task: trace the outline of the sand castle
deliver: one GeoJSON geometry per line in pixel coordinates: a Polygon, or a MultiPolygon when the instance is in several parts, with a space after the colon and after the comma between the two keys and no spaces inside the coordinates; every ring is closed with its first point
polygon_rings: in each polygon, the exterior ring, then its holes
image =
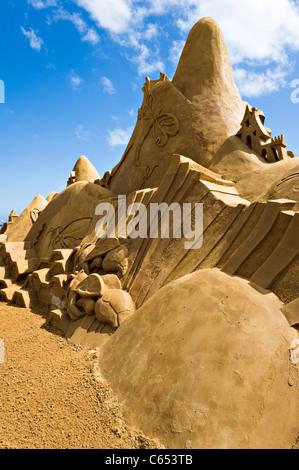
{"type": "Polygon", "coordinates": [[[132,424],[169,447],[242,448],[265,447],[291,447],[299,435],[299,416],[298,365],[290,360],[290,349],[299,337],[296,328],[299,324],[299,161],[286,146],[283,136],[272,138],[261,111],[243,102],[235,84],[228,54],[221,30],[214,20],[205,17],[192,27],[172,81],[163,73],[158,80],[145,79],[144,98],[132,136],[119,164],[101,178],[85,156],[79,159],[69,177],[66,189],[59,194],[53,193],[46,199],[38,195],[18,218],[14,213],[0,236],[0,295],[2,300],[26,307],[44,306],[49,308],[48,321],[62,330],[72,342],[91,348],[101,347],[99,369],[120,397],[132,424]],[[126,195],[126,205],[144,206],[148,209],[151,203],[203,203],[203,246],[197,250],[186,250],[183,238],[132,238],[128,235],[99,239],[95,230],[99,218],[95,212],[99,202],[109,202],[118,212],[118,195],[126,195]]]}

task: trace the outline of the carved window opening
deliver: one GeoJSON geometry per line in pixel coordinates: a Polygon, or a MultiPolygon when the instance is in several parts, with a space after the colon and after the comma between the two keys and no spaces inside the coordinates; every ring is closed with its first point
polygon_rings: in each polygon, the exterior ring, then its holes
{"type": "Polygon", "coordinates": [[[262,152],[262,157],[267,161],[268,161],[267,154],[267,153],[266,149],[263,149],[262,152]]]}
{"type": "Polygon", "coordinates": [[[251,136],[247,136],[246,140],[246,144],[251,150],[252,148],[252,141],[251,136]]]}
{"type": "Polygon", "coordinates": [[[277,150],[274,148],[272,148],[272,149],[274,156],[275,160],[278,161],[279,161],[279,158],[277,150]]]}
{"type": "Polygon", "coordinates": [[[265,123],[265,116],[261,115],[259,115],[260,120],[264,126],[265,123]]]}

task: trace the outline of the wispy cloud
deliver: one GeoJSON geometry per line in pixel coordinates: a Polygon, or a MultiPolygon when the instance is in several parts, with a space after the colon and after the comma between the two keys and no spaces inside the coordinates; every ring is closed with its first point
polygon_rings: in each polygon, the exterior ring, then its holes
{"type": "Polygon", "coordinates": [[[150,40],[159,35],[159,29],[157,24],[149,23],[146,28],[141,34],[143,40],[150,40]]]}
{"type": "Polygon", "coordinates": [[[80,87],[84,82],[83,78],[81,78],[78,74],[73,71],[75,70],[71,70],[71,72],[69,76],[71,83],[72,87],[75,89],[79,89],[80,87]]]}
{"type": "Polygon", "coordinates": [[[108,133],[108,139],[107,137],[108,142],[111,147],[122,146],[126,146],[128,143],[130,138],[133,131],[133,127],[130,127],[126,129],[117,128],[113,130],[109,130],[108,133]]]}
{"type": "Polygon", "coordinates": [[[137,65],[138,75],[145,75],[153,73],[157,71],[162,73],[165,69],[165,65],[159,55],[159,51],[149,47],[144,43],[151,42],[159,36],[159,29],[158,25],[154,23],[144,24],[145,18],[151,14],[151,12],[158,11],[158,5],[151,5],[151,2],[145,1],[146,5],[141,7],[139,2],[135,0],[103,0],[99,1],[89,0],[77,0],[77,4],[86,10],[99,27],[107,30],[112,34],[112,38],[128,49],[132,48],[132,52],[127,54],[128,59],[137,65]]]}
{"type": "Polygon", "coordinates": [[[90,139],[91,135],[89,131],[85,129],[84,125],[80,124],[78,125],[77,125],[75,133],[77,138],[86,142],[90,141],[90,139]]]}
{"type": "Polygon", "coordinates": [[[135,50],[135,53],[128,55],[129,60],[137,65],[138,75],[140,76],[144,75],[148,75],[155,72],[165,72],[165,66],[164,62],[160,59],[159,55],[159,51],[154,51],[150,49],[147,45],[137,40],[133,33],[129,35],[129,39],[131,47],[135,50]]]}
{"type": "Polygon", "coordinates": [[[91,28],[88,28],[86,33],[82,36],[82,41],[87,42],[88,42],[94,45],[98,43],[100,40],[100,38],[98,34],[95,29],[91,28]]]}
{"type": "Polygon", "coordinates": [[[42,9],[50,7],[54,7],[57,6],[57,0],[28,0],[28,3],[32,5],[35,9],[42,9]]]}
{"type": "Polygon", "coordinates": [[[94,45],[98,43],[100,39],[99,35],[95,29],[90,27],[82,17],[80,13],[74,12],[76,13],[71,13],[61,7],[54,11],[53,16],[48,16],[48,24],[62,20],[66,21],[70,21],[75,27],[80,34],[83,41],[88,42],[94,45]]]}
{"type": "Polygon", "coordinates": [[[29,40],[31,48],[39,52],[40,51],[42,46],[44,43],[43,41],[32,28],[29,30],[28,31],[26,30],[21,26],[21,30],[25,37],[27,37],[29,40]]]}
{"type": "Polygon", "coordinates": [[[242,68],[236,68],[234,72],[235,77],[240,93],[244,95],[249,98],[259,96],[266,93],[270,93],[278,91],[281,87],[286,86],[287,83],[285,79],[287,72],[279,67],[275,69],[268,69],[263,72],[259,72],[249,71],[242,68]]]}
{"type": "Polygon", "coordinates": [[[77,0],[77,4],[87,10],[93,20],[102,28],[107,29],[113,33],[119,34],[127,30],[132,17],[131,4],[134,3],[129,0],[102,0],[98,1],[92,0],[77,0]]]}
{"type": "Polygon", "coordinates": [[[103,78],[102,76],[101,83],[103,87],[103,90],[104,92],[109,94],[112,95],[116,93],[116,91],[112,82],[110,79],[104,76],[103,78]]]}

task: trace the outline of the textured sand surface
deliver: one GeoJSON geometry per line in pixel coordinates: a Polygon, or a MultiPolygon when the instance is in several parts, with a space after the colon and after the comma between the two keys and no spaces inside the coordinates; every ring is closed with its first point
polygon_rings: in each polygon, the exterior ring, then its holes
{"type": "Polygon", "coordinates": [[[156,437],[166,448],[221,448],[225,449],[272,448],[292,448],[299,433],[299,367],[290,361],[290,348],[293,341],[298,341],[297,331],[289,326],[280,309],[282,304],[274,294],[260,289],[244,279],[227,275],[217,269],[202,269],[168,284],[156,293],[123,324],[101,348],[99,358],[99,369],[121,401],[127,422],[141,430],[150,437],[156,437]]]}
{"type": "Polygon", "coordinates": [[[46,325],[44,316],[34,314],[28,310],[10,306],[0,302],[0,337],[5,343],[5,363],[0,365],[0,448],[148,448],[155,447],[154,443],[145,438],[139,433],[129,428],[123,420],[121,410],[109,388],[95,379],[93,370],[96,354],[70,344],[53,328],[46,325]]]}

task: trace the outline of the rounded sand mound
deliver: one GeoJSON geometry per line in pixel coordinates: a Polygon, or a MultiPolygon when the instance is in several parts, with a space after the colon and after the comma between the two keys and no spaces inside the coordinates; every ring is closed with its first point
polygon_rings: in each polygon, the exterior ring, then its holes
{"type": "Polygon", "coordinates": [[[100,371],[123,401],[129,421],[150,436],[158,438],[165,446],[175,448],[278,448],[291,447],[299,433],[298,392],[298,369],[289,361],[289,350],[292,340],[298,338],[297,332],[289,326],[280,310],[281,304],[274,294],[258,291],[245,280],[227,275],[215,269],[196,272],[171,283],[162,289],[148,301],[127,321],[120,328],[103,347],[100,356],[100,371]]]}

